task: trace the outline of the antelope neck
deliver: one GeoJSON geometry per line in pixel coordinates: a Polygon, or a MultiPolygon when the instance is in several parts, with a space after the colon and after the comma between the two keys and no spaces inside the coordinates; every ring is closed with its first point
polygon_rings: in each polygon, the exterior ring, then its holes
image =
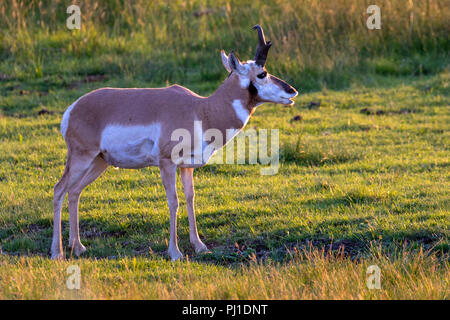
{"type": "Polygon", "coordinates": [[[240,130],[245,126],[249,118],[253,114],[256,104],[254,94],[251,93],[248,88],[242,88],[237,74],[232,73],[213,94],[205,99],[199,111],[199,117],[203,122],[204,131],[211,128],[216,128],[224,132],[227,129],[233,129],[240,130]]]}

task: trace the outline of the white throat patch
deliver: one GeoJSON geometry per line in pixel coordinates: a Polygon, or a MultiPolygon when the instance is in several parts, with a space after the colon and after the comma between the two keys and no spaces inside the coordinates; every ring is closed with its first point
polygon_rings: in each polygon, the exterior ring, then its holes
{"type": "Polygon", "coordinates": [[[239,80],[241,88],[245,89],[249,87],[250,82],[249,78],[248,78],[244,76],[239,76],[239,80]]]}
{"type": "Polygon", "coordinates": [[[245,108],[240,100],[233,100],[232,105],[238,119],[242,122],[243,126],[245,126],[249,119],[250,115],[249,111],[245,108]]]}

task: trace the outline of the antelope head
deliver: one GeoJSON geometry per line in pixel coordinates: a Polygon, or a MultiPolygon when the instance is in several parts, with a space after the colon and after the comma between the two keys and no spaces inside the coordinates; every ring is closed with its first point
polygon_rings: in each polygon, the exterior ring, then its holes
{"type": "Polygon", "coordinates": [[[266,102],[276,103],[286,105],[290,105],[294,104],[293,98],[297,96],[298,92],[290,85],[284,81],[268,73],[265,67],[268,52],[272,44],[269,40],[266,43],[263,30],[258,24],[252,28],[258,31],[258,45],[254,60],[250,60],[246,62],[241,63],[237,56],[233,51],[227,56],[223,50],[221,51],[223,66],[231,73],[236,73],[239,78],[241,87],[247,88],[253,96],[254,94],[257,105],[266,102]]]}

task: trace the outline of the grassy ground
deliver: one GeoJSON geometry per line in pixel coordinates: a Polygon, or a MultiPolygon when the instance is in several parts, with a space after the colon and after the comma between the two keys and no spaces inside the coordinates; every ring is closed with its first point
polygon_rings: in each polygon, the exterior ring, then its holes
{"type": "MultiPolygon", "coordinates": [[[[251,7],[232,2],[187,2],[168,8],[166,3],[137,1],[134,8],[128,1],[109,1],[107,10],[87,2],[83,30],[71,32],[64,28],[66,15],[62,1],[39,10],[37,2],[0,4],[2,31],[0,35],[0,245],[0,298],[276,298],[281,299],[314,298],[392,299],[405,298],[449,299],[449,264],[449,104],[448,39],[441,33],[448,27],[447,11],[438,1],[411,2],[406,10],[401,2],[382,2],[387,22],[379,33],[368,33],[364,25],[365,1],[341,1],[334,5],[306,0],[309,9],[294,1],[274,2],[269,5],[253,1],[251,7]],[[187,215],[182,195],[179,222],[180,248],[189,258],[176,264],[166,261],[169,220],[166,200],[157,169],[129,170],[109,170],[83,192],[80,205],[81,239],[89,250],[80,258],[56,263],[48,259],[52,230],[52,207],[53,187],[63,172],[66,148],[58,129],[64,109],[81,95],[97,87],[151,87],[177,82],[205,95],[210,94],[227,75],[220,63],[219,50],[236,48],[242,59],[250,58],[256,42],[248,21],[260,22],[266,29],[267,37],[276,43],[267,64],[268,69],[302,91],[293,108],[267,104],[258,109],[247,128],[280,129],[281,160],[278,175],[261,177],[258,165],[211,165],[195,171],[197,218],[200,235],[213,253],[196,256],[189,244],[187,215]],[[66,289],[66,267],[72,264],[80,266],[82,274],[81,290],[66,289]],[[374,263],[381,268],[381,290],[368,290],[366,268],[374,263]]],[[[68,240],[68,214],[64,207],[63,237],[68,240]]]]}

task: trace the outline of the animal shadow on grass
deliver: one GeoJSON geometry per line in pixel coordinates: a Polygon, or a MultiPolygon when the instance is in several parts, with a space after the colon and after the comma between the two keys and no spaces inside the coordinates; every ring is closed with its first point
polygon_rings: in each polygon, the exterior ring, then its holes
{"type": "MultiPolygon", "coordinates": [[[[289,261],[294,253],[303,252],[312,248],[325,251],[323,253],[337,253],[355,260],[369,254],[374,241],[387,250],[397,249],[407,242],[414,247],[422,246],[426,249],[437,247],[445,238],[444,234],[422,230],[407,232],[398,231],[387,233],[381,229],[370,230],[366,227],[375,219],[371,216],[348,217],[336,218],[318,222],[312,229],[304,226],[297,226],[258,231],[258,225],[252,228],[238,225],[233,226],[243,213],[248,218],[256,217],[261,214],[265,215],[269,212],[242,212],[221,209],[200,213],[199,218],[199,233],[212,253],[196,255],[189,242],[188,220],[186,214],[179,216],[179,247],[189,259],[198,262],[225,265],[247,264],[253,261],[264,261],[269,259],[283,263],[289,261]],[[231,235],[225,239],[214,234],[214,229],[230,226],[231,235]],[[332,231],[353,229],[352,237],[335,238],[332,231]]],[[[168,258],[167,249],[169,217],[152,217],[151,208],[139,213],[118,213],[114,215],[83,216],[80,212],[80,237],[87,250],[81,258],[111,259],[140,256],[145,257],[168,258]]],[[[49,217],[13,222],[0,231],[0,243],[3,254],[25,256],[49,256],[53,225],[52,219],[49,217]]],[[[365,196],[359,198],[343,196],[330,199],[306,200],[302,205],[306,207],[310,206],[327,210],[338,210],[339,207],[357,204],[375,204],[380,200],[375,197],[365,196]]],[[[418,212],[436,207],[420,203],[404,205],[404,211],[392,212],[396,214],[418,212]]],[[[64,247],[67,258],[74,257],[68,248],[69,226],[67,212],[62,223],[64,247]]],[[[441,252],[448,255],[448,246],[443,245],[441,252]]],[[[117,200],[102,200],[106,203],[113,205],[117,200]]],[[[142,201],[154,202],[146,198],[142,201]]],[[[87,201],[94,202],[98,205],[98,200],[87,201]]],[[[429,217],[418,217],[425,220],[429,217]]]]}

